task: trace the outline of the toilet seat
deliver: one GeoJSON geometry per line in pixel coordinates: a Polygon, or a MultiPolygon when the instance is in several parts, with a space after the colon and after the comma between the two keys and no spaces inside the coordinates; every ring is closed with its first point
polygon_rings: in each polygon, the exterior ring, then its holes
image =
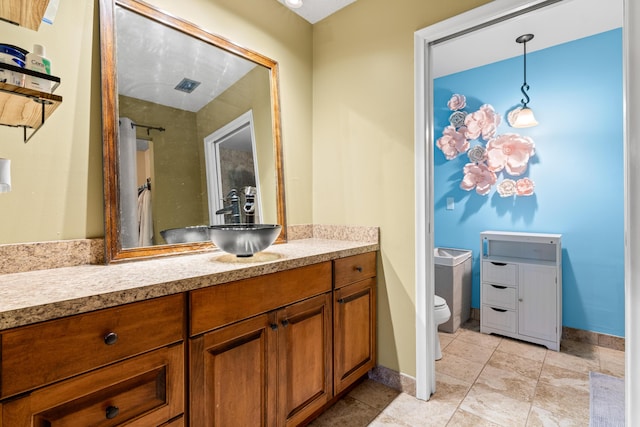
{"type": "Polygon", "coordinates": [[[437,295],[434,295],[434,305],[435,321],[437,326],[449,320],[451,314],[450,309],[447,304],[445,299],[437,295]]]}

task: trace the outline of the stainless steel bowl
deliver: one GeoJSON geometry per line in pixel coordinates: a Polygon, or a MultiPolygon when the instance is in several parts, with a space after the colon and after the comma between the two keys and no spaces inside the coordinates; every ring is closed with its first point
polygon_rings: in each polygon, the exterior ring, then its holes
{"type": "Polygon", "coordinates": [[[210,238],[213,243],[222,250],[240,257],[249,257],[258,252],[262,251],[271,245],[279,235],[282,227],[281,225],[267,224],[228,224],[226,225],[215,225],[208,228],[210,238]]]}
{"type": "Polygon", "coordinates": [[[193,243],[200,242],[206,242],[210,241],[208,226],[204,225],[200,225],[196,226],[192,226],[177,228],[162,230],[160,233],[167,244],[193,243]]]}

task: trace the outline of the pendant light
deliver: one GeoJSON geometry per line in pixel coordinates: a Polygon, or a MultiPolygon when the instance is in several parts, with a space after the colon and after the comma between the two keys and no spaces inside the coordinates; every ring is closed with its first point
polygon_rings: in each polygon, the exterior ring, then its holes
{"type": "Polygon", "coordinates": [[[536,126],[538,123],[535,118],[532,110],[526,105],[530,102],[530,98],[527,92],[530,88],[527,83],[526,74],[526,43],[530,41],[534,38],[534,34],[524,34],[515,39],[517,43],[523,44],[524,50],[523,60],[524,62],[524,81],[521,87],[521,91],[525,97],[521,101],[522,107],[513,111],[509,115],[508,119],[511,126],[515,128],[523,128],[536,126]]]}

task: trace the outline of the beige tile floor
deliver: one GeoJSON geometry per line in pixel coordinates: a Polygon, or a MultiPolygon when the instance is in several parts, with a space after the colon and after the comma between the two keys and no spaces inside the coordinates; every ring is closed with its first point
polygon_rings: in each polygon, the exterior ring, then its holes
{"type": "Polygon", "coordinates": [[[563,341],[559,353],[540,346],[497,336],[480,334],[477,322],[471,322],[453,334],[439,333],[444,356],[436,365],[437,391],[427,403],[371,380],[366,380],[309,425],[314,427],[407,426],[467,426],[471,427],[488,426],[589,426],[589,370],[624,378],[624,352],[573,341],[563,341]]]}

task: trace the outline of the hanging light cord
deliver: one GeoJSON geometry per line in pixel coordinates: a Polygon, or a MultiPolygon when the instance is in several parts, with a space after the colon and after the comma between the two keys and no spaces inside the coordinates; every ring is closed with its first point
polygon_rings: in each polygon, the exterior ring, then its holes
{"type": "Polygon", "coordinates": [[[530,102],[530,98],[527,92],[530,88],[527,83],[526,72],[527,68],[526,63],[526,43],[533,38],[533,34],[526,34],[517,38],[515,42],[523,43],[524,47],[524,53],[523,57],[524,61],[524,81],[521,87],[521,91],[525,98],[520,101],[523,103],[523,108],[527,108],[527,104],[530,102]]]}

